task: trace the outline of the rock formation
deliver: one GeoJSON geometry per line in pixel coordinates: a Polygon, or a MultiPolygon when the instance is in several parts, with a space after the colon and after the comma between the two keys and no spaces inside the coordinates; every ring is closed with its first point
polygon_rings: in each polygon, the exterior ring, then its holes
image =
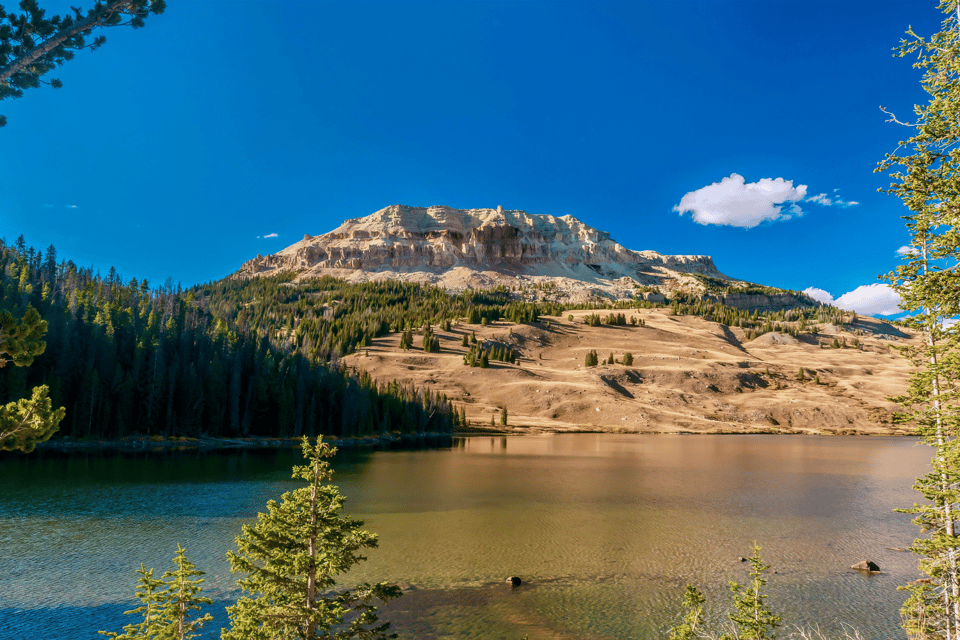
{"type": "MultiPolygon", "coordinates": [[[[304,235],[304,239],[273,255],[259,256],[243,264],[238,274],[242,277],[295,270],[301,278],[328,275],[354,281],[394,279],[432,284],[453,290],[498,286],[529,288],[542,298],[546,289],[556,298],[577,301],[598,297],[631,298],[639,294],[658,301],[675,289],[705,294],[704,281],[719,282],[731,289],[717,298],[733,295],[746,284],[719,273],[709,256],[689,255],[662,255],[653,251],[632,251],[615,242],[608,233],[592,228],[572,216],[556,217],[502,209],[456,209],[444,206],[420,207],[392,205],[366,217],[347,220],[338,228],[319,236],[304,235]]],[[[797,306],[798,299],[776,300],[768,296],[750,296],[753,306],[797,306]]]]}

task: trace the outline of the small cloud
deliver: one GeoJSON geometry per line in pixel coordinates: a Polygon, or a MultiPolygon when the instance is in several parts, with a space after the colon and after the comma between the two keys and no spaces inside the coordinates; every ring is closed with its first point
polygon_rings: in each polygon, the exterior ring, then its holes
{"type": "Polygon", "coordinates": [[[858,205],[860,203],[856,201],[844,201],[837,195],[836,195],[839,189],[833,189],[833,196],[828,197],[826,193],[821,193],[806,199],[807,202],[813,202],[822,206],[837,206],[845,208],[858,205]]]}
{"type": "Polygon", "coordinates": [[[809,287],[803,290],[803,292],[812,298],[822,303],[830,305],[834,304],[834,298],[830,293],[822,289],[813,287],[809,287]]]}
{"type": "Polygon", "coordinates": [[[277,233],[273,233],[261,236],[257,236],[258,239],[262,238],[264,239],[271,238],[275,238],[279,237],[277,233]]]}
{"type": "Polygon", "coordinates": [[[51,204],[43,204],[44,207],[49,208],[51,208],[55,205],[51,204]]]}
{"type": "Polygon", "coordinates": [[[76,205],[66,205],[66,208],[75,209],[79,207],[76,205]]]}
{"type": "Polygon", "coordinates": [[[685,194],[673,209],[681,215],[690,211],[695,222],[704,225],[724,225],[745,228],[753,228],[764,222],[783,220],[802,215],[802,209],[795,203],[805,200],[807,185],[794,186],[791,180],[763,178],[753,183],[745,183],[743,176],[734,173],[720,181],[685,194]]]}
{"type": "Polygon", "coordinates": [[[896,250],[896,254],[902,257],[907,257],[917,255],[917,252],[915,248],[906,245],[902,246],[896,250]]]}

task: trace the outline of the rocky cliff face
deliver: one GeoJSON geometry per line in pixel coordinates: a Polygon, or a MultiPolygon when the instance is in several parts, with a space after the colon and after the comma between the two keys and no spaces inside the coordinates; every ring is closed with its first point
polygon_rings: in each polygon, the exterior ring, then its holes
{"type": "Polygon", "coordinates": [[[669,256],[650,251],[632,251],[615,242],[608,233],[592,228],[571,216],[556,217],[501,209],[458,209],[442,206],[425,208],[392,205],[368,216],[345,221],[340,227],[324,235],[310,236],[273,255],[258,256],[240,268],[240,277],[294,270],[304,277],[330,275],[353,281],[392,279],[424,282],[454,289],[503,285],[511,287],[550,284],[567,299],[580,300],[595,297],[633,297],[643,285],[664,292],[679,288],[697,287],[696,274],[736,284],[740,284],[718,272],[709,256],[669,256]]]}

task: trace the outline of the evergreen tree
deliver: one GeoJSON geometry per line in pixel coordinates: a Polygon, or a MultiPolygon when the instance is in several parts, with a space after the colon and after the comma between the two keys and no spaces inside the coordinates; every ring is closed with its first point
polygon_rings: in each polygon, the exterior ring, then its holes
{"type": "MultiPolygon", "coordinates": [[[[41,82],[59,89],[63,84],[58,80],[42,81],[42,76],[74,57],[74,52],[85,48],[93,50],[105,43],[105,37],[99,36],[89,43],[85,38],[92,31],[99,28],[128,24],[135,28],[143,27],[145,18],[151,13],[160,15],[165,9],[165,0],[100,0],[85,15],[80,8],[70,7],[75,15],[56,15],[48,17],[35,0],[21,0],[20,7],[24,14],[7,13],[0,6],[0,100],[21,97],[25,89],[40,87],[41,82]]],[[[6,125],[6,118],[0,115],[0,126],[6,125]]]]}
{"type": "Polygon", "coordinates": [[[466,347],[470,346],[469,345],[469,339],[466,333],[464,333],[462,338],[461,345],[461,346],[466,347]]]}
{"type": "Polygon", "coordinates": [[[344,499],[336,486],[322,483],[330,479],[332,473],[326,460],[336,452],[318,438],[314,447],[304,436],[301,449],[309,464],[295,467],[293,477],[306,480],[309,485],[284,494],[279,504],[272,500],[267,503],[268,512],[258,514],[256,525],[243,525],[243,534],[237,538],[238,551],[227,553],[233,571],[246,575],[238,581],[244,593],[234,606],[228,607],[231,625],[221,633],[224,640],[265,640],[283,637],[308,639],[386,638],[389,623],[379,624],[373,599],[385,601],[400,595],[399,589],[384,582],[373,585],[366,583],[352,589],[334,590],[336,577],[366,559],[360,552],[377,546],[377,536],[362,530],[363,523],[340,515],[344,499]]]}
{"type": "Polygon", "coordinates": [[[503,426],[507,426],[508,418],[508,414],[506,406],[502,406],[500,414],[500,424],[503,426]]]}
{"type": "Polygon", "coordinates": [[[725,636],[723,640],[762,640],[773,639],[773,630],[780,625],[781,618],[773,613],[766,603],[767,596],[761,591],[768,581],[763,575],[770,567],[762,562],[759,545],[754,541],[752,557],[748,558],[751,566],[750,575],[753,579],[749,585],[743,586],[735,582],[730,582],[729,587],[734,599],[734,610],[728,614],[737,631],[735,636],[725,636]]]}
{"type": "Polygon", "coordinates": [[[99,633],[115,640],[143,640],[160,638],[169,626],[169,621],[163,617],[162,587],[165,585],[163,580],[153,578],[154,569],[147,570],[142,563],[141,568],[136,572],[141,576],[138,581],[139,586],[136,595],[142,604],[137,608],[123,613],[127,615],[140,613],[144,619],[139,623],[124,626],[124,634],[118,634],[113,632],[99,631],[99,633]]]}
{"type": "Polygon", "coordinates": [[[633,364],[633,358],[632,353],[628,352],[626,352],[623,357],[623,364],[626,366],[632,366],[633,364]]]}
{"type": "Polygon", "coordinates": [[[598,366],[598,355],[595,350],[591,350],[586,354],[585,359],[585,366],[589,367],[598,366]]]}
{"type": "Polygon", "coordinates": [[[608,357],[607,362],[610,365],[615,364],[615,359],[613,353],[611,352],[608,357]]]}
{"type": "Polygon", "coordinates": [[[960,482],[960,442],[957,437],[957,404],[960,394],[960,338],[955,327],[944,327],[944,320],[960,315],[960,288],[956,269],[960,258],[960,192],[957,175],[960,164],[960,79],[955,61],[960,57],[960,5],[954,0],[943,0],[939,7],[945,14],[940,31],[927,39],[917,35],[911,28],[896,50],[898,56],[915,58],[914,67],[923,70],[922,87],[930,96],[928,104],[915,106],[916,121],[903,123],[890,113],[890,121],[912,128],[913,136],[898,145],[896,152],[887,155],[876,171],[888,171],[893,181],[887,192],[898,196],[909,211],[905,218],[912,250],[903,256],[905,263],[885,277],[901,297],[900,307],[909,313],[907,324],[923,333],[923,344],[900,349],[920,369],[912,376],[907,392],[897,399],[908,410],[924,441],[935,450],[930,473],[918,479],[914,486],[927,500],[906,511],[917,515],[914,521],[928,537],[915,540],[912,550],[921,556],[920,569],[931,578],[930,588],[913,588],[903,610],[906,628],[917,638],[943,637],[949,640],[960,638],[960,578],[957,573],[960,544],[956,524],[960,498],[956,488],[960,482]]]}
{"type": "MultiPolygon", "coordinates": [[[[33,389],[30,397],[16,400],[0,407],[0,451],[33,451],[37,443],[48,440],[57,430],[65,415],[64,407],[53,410],[48,385],[40,385],[33,389]]],[[[43,353],[46,347],[43,337],[47,329],[47,324],[33,307],[29,307],[18,322],[9,311],[0,311],[0,369],[10,362],[17,367],[26,367],[32,365],[35,358],[43,353]]]]}
{"type": "Polygon", "coordinates": [[[681,624],[670,629],[669,636],[669,640],[696,640],[701,637],[698,633],[698,628],[703,618],[705,597],[699,591],[696,587],[688,584],[686,587],[682,605],[684,609],[683,620],[681,624]]]}
{"type": "Polygon", "coordinates": [[[176,569],[164,573],[160,579],[153,578],[154,569],[146,570],[143,564],[137,572],[140,576],[137,597],[142,602],[142,606],[124,613],[129,614],[141,613],[143,617],[142,622],[125,626],[123,634],[102,631],[98,633],[117,640],[188,640],[196,637],[204,623],[212,619],[210,613],[190,620],[191,613],[200,610],[200,604],[212,604],[210,598],[200,597],[203,572],[196,570],[195,566],[185,558],[185,550],[178,544],[177,552],[173,559],[176,569]]]}
{"type": "Polygon", "coordinates": [[[200,604],[212,604],[211,600],[200,595],[204,572],[196,570],[195,566],[186,559],[184,549],[178,544],[174,562],[176,570],[165,572],[161,578],[167,586],[162,595],[164,599],[164,608],[166,615],[172,622],[172,637],[176,640],[185,640],[196,637],[196,632],[213,617],[209,614],[190,620],[191,612],[200,610],[200,604]]]}

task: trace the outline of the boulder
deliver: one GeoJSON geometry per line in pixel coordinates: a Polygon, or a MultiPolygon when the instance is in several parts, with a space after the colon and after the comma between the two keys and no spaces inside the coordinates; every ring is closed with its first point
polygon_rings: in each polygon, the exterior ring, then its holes
{"type": "Polygon", "coordinates": [[[513,587],[517,587],[521,585],[522,581],[520,577],[514,576],[506,578],[506,582],[511,584],[513,587]]]}
{"type": "Polygon", "coordinates": [[[880,572],[880,567],[874,562],[870,560],[864,560],[855,564],[850,567],[852,569],[874,573],[875,572],[880,572]]]}

